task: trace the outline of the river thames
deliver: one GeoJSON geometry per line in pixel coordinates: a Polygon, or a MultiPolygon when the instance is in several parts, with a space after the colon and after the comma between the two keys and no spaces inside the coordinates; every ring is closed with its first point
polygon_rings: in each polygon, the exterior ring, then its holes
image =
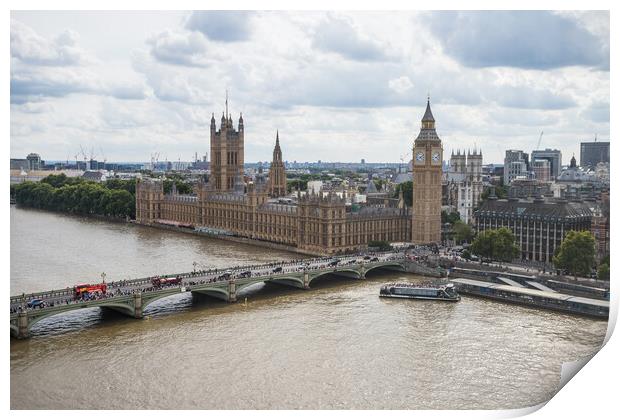
{"type": "MultiPolygon", "coordinates": [[[[378,298],[380,284],[390,281],[425,281],[422,277],[402,273],[377,272],[362,280],[328,277],[313,282],[311,291],[276,285],[257,285],[242,291],[236,304],[185,295],[165,298],[146,308],[143,321],[99,309],[85,309],[49,318],[34,326],[30,340],[11,339],[11,409],[488,409],[505,409],[531,406],[547,400],[558,390],[561,364],[594,354],[602,343],[608,326],[604,321],[533,309],[465,296],[458,304],[378,298]]],[[[198,269],[302,258],[296,254],[133,225],[11,207],[11,294],[67,287],[82,282],[98,282],[105,271],[107,281],[192,270],[195,261],[198,269]]]]}

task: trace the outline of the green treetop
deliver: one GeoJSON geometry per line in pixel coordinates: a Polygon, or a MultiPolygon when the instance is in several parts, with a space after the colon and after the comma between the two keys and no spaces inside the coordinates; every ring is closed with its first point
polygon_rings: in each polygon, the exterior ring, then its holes
{"type": "Polygon", "coordinates": [[[576,277],[578,275],[589,276],[595,261],[595,237],[588,231],[570,231],[562,242],[560,246],[556,251],[553,261],[554,265],[558,268],[567,270],[571,274],[576,277]]]}

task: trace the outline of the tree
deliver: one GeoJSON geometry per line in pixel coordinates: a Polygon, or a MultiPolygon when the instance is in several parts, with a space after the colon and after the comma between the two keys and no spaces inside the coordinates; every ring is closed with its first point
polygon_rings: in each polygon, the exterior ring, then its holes
{"type": "Polygon", "coordinates": [[[602,259],[600,263],[603,264],[608,264],[606,265],[610,266],[610,256],[609,254],[602,258],[602,259]]]}
{"type": "Polygon", "coordinates": [[[610,268],[608,264],[601,264],[598,269],[597,276],[598,280],[609,280],[610,278],[610,268]]]}
{"type": "Polygon", "coordinates": [[[566,270],[575,277],[578,275],[589,276],[595,261],[595,237],[588,231],[569,231],[559,248],[557,248],[553,261],[554,265],[558,268],[566,270]]]}
{"type": "Polygon", "coordinates": [[[442,211],[441,216],[441,220],[442,224],[449,223],[453,225],[458,221],[460,221],[460,215],[458,212],[454,211],[448,214],[446,211],[442,211]]]}
{"type": "Polygon", "coordinates": [[[289,192],[296,191],[298,187],[300,191],[304,191],[308,189],[307,188],[308,180],[298,179],[290,179],[292,180],[287,180],[287,192],[291,193],[289,192]]]}
{"type": "Polygon", "coordinates": [[[406,206],[411,206],[413,202],[413,181],[405,181],[405,182],[398,184],[395,189],[394,197],[397,198],[399,197],[400,191],[402,188],[404,201],[406,206]]]}
{"type": "MultiPolygon", "coordinates": [[[[508,195],[508,188],[504,185],[500,185],[498,186],[494,186],[495,190],[496,197],[500,199],[506,198],[508,195]]],[[[490,195],[490,192],[492,187],[485,187],[485,188],[481,195],[481,199],[483,200],[487,200],[490,195]]]]}
{"type": "Polygon", "coordinates": [[[180,194],[190,194],[192,191],[192,184],[185,182],[180,179],[166,179],[163,184],[164,188],[164,193],[169,194],[172,190],[172,185],[176,183],[177,193],[180,194]]]}
{"type": "Polygon", "coordinates": [[[519,249],[515,243],[515,239],[514,235],[510,229],[504,227],[497,229],[483,231],[478,234],[471,247],[471,251],[481,257],[490,260],[496,260],[508,262],[519,255],[519,249]]]}
{"type": "Polygon", "coordinates": [[[465,242],[468,243],[473,239],[474,235],[473,228],[472,230],[471,226],[457,219],[453,226],[454,232],[454,238],[457,244],[461,244],[465,242]]]}
{"type": "Polygon", "coordinates": [[[111,188],[106,187],[107,183],[100,184],[83,180],[79,178],[70,178],[63,175],[50,175],[39,183],[26,182],[12,186],[12,191],[17,204],[21,206],[86,215],[94,214],[115,217],[128,217],[135,218],[135,194],[129,191],[135,191],[135,182],[118,180],[109,184],[111,188]]]}
{"type": "Polygon", "coordinates": [[[124,180],[117,178],[112,178],[107,180],[104,184],[106,188],[114,190],[115,189],[121,189],[125,190],[134,195],[135,195],[135,191],[136,179],[124,180]]]}

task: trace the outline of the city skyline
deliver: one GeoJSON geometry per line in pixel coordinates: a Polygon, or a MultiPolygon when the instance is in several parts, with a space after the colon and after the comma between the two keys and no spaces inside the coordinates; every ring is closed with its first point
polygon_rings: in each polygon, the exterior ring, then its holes
{"type": "Polygon", "coordinates": [[[397,162],[411,159],[410,149],[429,93],[447,159],[452,150],[482,148],[486,162],[502,163],[506,148],[536,149],[540,132],[545,131],[540,148],[560,149],[566,159],[579,154],[580,141],[609,140],[609,12],[122,12],[12,12],[11,19],[11,157],[20,157],[36,151],[46,160],[73,160],[81,146],[111,161],[148,161],[153,152],[174,161],[186,161],[209,150],[209,122],[213,112],[218,120],[224,108],[225,94],[229,91],[229,109],[235,120],[242,111],[246,125],[247,162],[269,161],[277,129],[286,161],[338,161],[397,162]],[[506,35],[488,37],[480,29],[503,27],[506,35]],[[119,36],[101,36],[113,20],[119,36]],[[520,46],[502,54],[507,44],[517,41],[520,46]],[[271,29],[277,26],[284,36],[276,36],[271,29]]]}

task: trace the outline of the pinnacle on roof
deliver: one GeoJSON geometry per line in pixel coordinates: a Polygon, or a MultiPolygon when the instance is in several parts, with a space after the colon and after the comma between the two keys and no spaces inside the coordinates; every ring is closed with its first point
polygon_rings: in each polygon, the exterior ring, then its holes
{"type": "Polygon", "coordinates": [[[427,100],[427,105],[424,116],[423,115],[422,121],[425,122],[423,121],[435,122],[430,106],[430,97],[428,97],[427,100]]]}

